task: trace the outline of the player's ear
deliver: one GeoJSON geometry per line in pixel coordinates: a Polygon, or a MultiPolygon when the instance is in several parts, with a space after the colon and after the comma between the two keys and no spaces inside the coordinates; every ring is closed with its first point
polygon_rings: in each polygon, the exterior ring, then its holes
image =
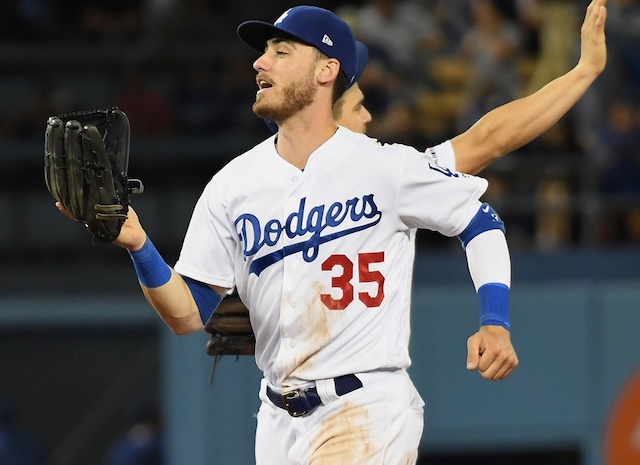
{"type": "Polygon", "coordinates": [[[340,64],[338,60],[334,58],[327,58],[329,59],[322,60],[318,62],[320,68],[318,74],[318,79],[321,84],[325,84],[334,80],[337,79],[338,74],[340,71],[340,64]]]}

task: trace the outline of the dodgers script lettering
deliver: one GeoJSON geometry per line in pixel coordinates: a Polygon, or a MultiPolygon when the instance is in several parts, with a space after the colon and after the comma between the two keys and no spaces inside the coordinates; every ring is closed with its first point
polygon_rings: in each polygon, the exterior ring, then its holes
{"type": "Polygon", "coordinates": [[[250,272],[258,275],[269,266],[294,253],[301,252],[305,261],[310,262],[317,258],[320,245],[347,235],[356,233],[374,226],[380,221],[382,214],[375,202],[373,194],[366,194],[361,198],[355,197],[342,202],[335,202],[328,206],[318,205],[307,209],[306,197],[301,199],[297,211],[291,212],[282,223],[279,219],[269,219],[263,225],[259,218],[249,212],[238,216],[234,223],[243,244],[243,255],[248,258],[254,256],[265,246],[272,247],[278,244],[283,233],[290,239],[312,235],[306,239],[286,246],[254,260],[250,267],[250,272]],[[340,228],[346,221],[350,227],[340,228]]]}

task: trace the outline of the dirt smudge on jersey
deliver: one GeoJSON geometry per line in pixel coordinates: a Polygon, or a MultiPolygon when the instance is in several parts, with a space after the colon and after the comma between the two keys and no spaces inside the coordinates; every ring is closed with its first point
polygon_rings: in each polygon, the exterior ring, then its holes
{"type": "Polygon", "coordinates": [[[314,323],[313,327],[314,329],[311,335],[313,339],[314,345],[323,345],[331,339],[331,332],[329,319],[331,318],[331,313],[321,301],[320,296],[327,291],[321,283],[317,281],[313,281],[312,286],[314,291],[312,299],[306,303],[307,313],[308,319],[314,323]]]}
{"type": "Polygon", "coordinates": [[[327,465],[364,463],[371,458],[375,451],[375,445],[367,427],[369,419],[369,413],[367,408],[361,405],[355,405],[351,403],[345,403],[342,407],[322,421],[319,426],[318,434],[312,440],[310,446],[313,451],[310,461],[310,465],[327,465]]]}
{"type": "Polygon", "coordinates": [[[312,283],[313,294],[312,298],[305,303],[304,323],[305,332],[299,338],[304,348],[300,353],[297,359],[295,375],[305,378],[304,373],[313,368],[313,356],[331,340],[331,334],[329,318],[331,318],[330,312],[324,305],[320,299],[320,294],[328,292],[318,280],[312,283]]]}
{"type": "Polygon", "coordinates": [[[413,465],[416,463],[417,459],[417,454],[411,454],[411,453],[407,455],[406,460],[406,465],[413,465]]]}

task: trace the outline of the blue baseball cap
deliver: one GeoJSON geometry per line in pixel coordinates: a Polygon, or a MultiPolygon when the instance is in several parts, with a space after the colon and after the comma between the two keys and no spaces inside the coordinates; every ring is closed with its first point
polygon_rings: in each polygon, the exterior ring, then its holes
{"type": "MultiPolygon", "coordinates": [[[[366,66],[368,61],[369,55],[368,49],[365,44],[359,41],[356,41],[357,55],[357,62],[356,73],[354,83],[359,80],[366,66]]],[[[274,134],[278,131],[278,127],[276,123],[272,121],[264,119],[265,123],[270,131],[274,134]]]]}
{"type": "Polygon", "coordinates": [[[357,64],[356,68],[355,81],[359,80],[368,62],[369,56],[368,49],[365,44],[359,41],[356,41],[357,59],[357,64]]]}
{"type": "Polygon", "coordinates": [[[347,23],[332,12],[322,8],[304,5],[294,7],[284,12],[273,24],[266,22],[253,20],[241,23],[236,30],[240,39],[254,49],[260,52],[264,52],[267,40],[276,37],[289,38],[314,47],[318,49],[331,58],[337,59],[340,63],[340,68],[347,77],[348,87],[356,81],[357,64],[358,60],[355,39],[351,30],[347,23]]]}

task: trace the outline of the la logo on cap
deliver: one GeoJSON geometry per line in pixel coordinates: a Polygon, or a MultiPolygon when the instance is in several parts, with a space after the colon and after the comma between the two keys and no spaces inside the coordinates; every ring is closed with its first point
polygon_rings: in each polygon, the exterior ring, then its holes
{"type": "Polygon", "coordinates": [[[329,36],[325,34],[322,39],[322,43],[324,43],[330,46],[333,46],[333,42],[329,36]]]}
{"type": "Polygon", "coordinates": [[[274,25],[276,25],[280,23],[288,16],[289,12],[292,9],[290,9],[286,11],[275,21],[274,25]]]}

